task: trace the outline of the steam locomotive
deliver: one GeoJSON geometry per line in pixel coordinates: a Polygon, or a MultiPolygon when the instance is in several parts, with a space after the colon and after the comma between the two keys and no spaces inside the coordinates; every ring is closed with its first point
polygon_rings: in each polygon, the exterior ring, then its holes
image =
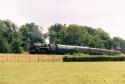
{"type": "Polygon", "coordinates": [[[30,54],[67,54],[80,53],[84,53],[96,55],[100,55],[105,54],[109,55],[120,54],[121,52],[120,51],[110,50],[104,49],[94,48],[79,46],[75,46],[67,45],[53,44],[48,44],[38,43],[34,43],[29,49],[30,54]]]}

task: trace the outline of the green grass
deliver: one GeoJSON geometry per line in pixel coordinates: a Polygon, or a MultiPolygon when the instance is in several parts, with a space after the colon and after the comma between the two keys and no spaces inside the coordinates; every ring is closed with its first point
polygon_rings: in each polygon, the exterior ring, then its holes
{"type": "Polygon", "coordinates": [[[26,63],[0,63],[0,84],[125,84],[125,62],[79,62],[81,63],[77,62],[40,62],[28,63],[24,62],[26,63]]]}

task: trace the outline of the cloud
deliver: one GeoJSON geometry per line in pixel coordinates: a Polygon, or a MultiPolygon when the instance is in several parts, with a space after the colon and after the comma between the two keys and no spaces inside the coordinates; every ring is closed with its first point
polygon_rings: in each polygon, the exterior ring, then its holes
{"type": "Polygon", "coordinates": [[[27,20],[23,17],[18,14],[17,10],[18,10],[16,1],[17,2],[19,1],[17,0],[0,0],[0,19],[4,20],[8,19],[12,21],[18,25],[18,26],[23,24],[27,21],[29,20],[27,20]]]}
{"type": "Polygon", "coordinates": [[[125,33],[123,32],[125,25],[124,26],[125,18],[125,9],[124,11],[125,5],[124,6],[125,0],[0,0],[0,12],[1,10],[0,17],[2,19],[7,19],[7,18],[15,22],[20,25],[25,23],[28,22],[34,22],[46,28],[53,24],[57,22],[64,24],[72,24],[72,23],[90,26],[97,28],[100,27],[104,29],[105,31],[109,32],[111,36],[119,36],[125,38],[125,33]]]}

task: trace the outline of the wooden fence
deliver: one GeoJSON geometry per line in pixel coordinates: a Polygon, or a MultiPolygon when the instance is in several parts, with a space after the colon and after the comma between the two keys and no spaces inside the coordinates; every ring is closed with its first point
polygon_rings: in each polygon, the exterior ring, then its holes
{"type": "Polygon", "coordinates": [[[50,56],[52,55],[48,56],[44,55],[45,56],[0,56],[0,62],[62,62],[63,60],[63,56],[50,56]]]}

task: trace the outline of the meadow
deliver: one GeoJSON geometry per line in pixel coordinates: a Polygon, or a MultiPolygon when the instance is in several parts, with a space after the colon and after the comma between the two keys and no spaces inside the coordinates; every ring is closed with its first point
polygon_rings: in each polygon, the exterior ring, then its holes
{"type": "Polygon", "coordinates": [[[0,63],[0,84],[125,84],[125,62],[6,62],[4,63],[0,63]]]}

